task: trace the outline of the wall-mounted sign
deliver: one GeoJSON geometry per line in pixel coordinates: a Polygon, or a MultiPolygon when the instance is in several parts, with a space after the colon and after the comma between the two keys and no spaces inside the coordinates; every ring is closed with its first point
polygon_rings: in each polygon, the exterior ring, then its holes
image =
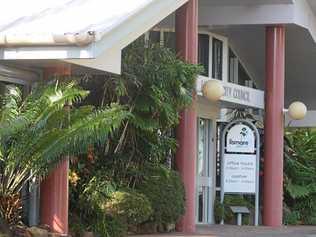
{"type": "Polygon", "coordinates": [[[225,176],[223,181],[224,183],[224,193],[256,193],[256,155],[240,154],[224,154],[224,164],[225,176]]]}
{"type": "Polygon", "coordinates": [[[251,102],[250,94],[249,89],[248,91],[246,87],[244,88],[234,88],[228,85],[224,86],[225,93],[224,96],[233,98],[246,102],[251,102]]]}
{"type": "Polygon", "coordinates": [[[231,127],[227,133],[226,140],[226,152],[243,153],[254,153],[255,151],[255,135],[251,128],[248,126],[244,124],[236,124],[231,127]]]}
{"type": "MultiPolygon", "coordinates": [[[[222,84],[224,88],[225,92],[223,96],[222,96],[220,100],[224,102],[226,102],[230,104],[237,104],[245,106],[249,106],[255,108],[264,109],[264,93],[262,90],[254,89],[249,87],[238,85],[238,84],[221,81],[220,81],[222,84]]],[[[213,79],[203,76],[198,76],[196,87],[197,93],[202,96],[202,88],[205,82],[213,79]]]]}

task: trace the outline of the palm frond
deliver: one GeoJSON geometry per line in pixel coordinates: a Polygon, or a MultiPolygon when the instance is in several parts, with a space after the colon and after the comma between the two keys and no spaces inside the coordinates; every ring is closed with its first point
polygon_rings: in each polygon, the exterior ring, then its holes
{"type": "Polygon", "coordinates": [[[75,155],[87,151],[89,145],[96,143],[105,143],[107,138],[112,131],[120,126],[123,120],[129,116],[129,112],[124,107],[114,104],[108,107],[96,111],[93,106],[77,106],[89,93],[89,92],[80,88],[73,82],[61,83],[57,82],[47,86],[36,88],[22,103],[21,94],[18,88],[10,87],[2,100],[0,110],[0,195],[4,196],[9,195],[14,195],[20,192],[25,183],[35,177],[44,176],[68,155],[75,155]],[[71,106],[70,110],[65,108],[66,105],[71,106]]]}

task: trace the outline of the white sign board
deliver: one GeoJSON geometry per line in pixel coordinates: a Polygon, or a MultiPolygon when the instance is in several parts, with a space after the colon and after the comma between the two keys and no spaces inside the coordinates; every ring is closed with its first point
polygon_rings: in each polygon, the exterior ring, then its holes
{"type": "Polygon", "coordinates": [[[224,188],[224,193],[256,193],[256,155],[240,154],[224,154],[224,171],[225,173],[223,182],[224,188]]]}
{"type": "MultiPolygon", "coordinates": [[[[221,143],[221,159],[222,157],[221,166],[221,202],[223,205],[225,193],[236,194],[255,194],[255,207],[254,224],[257,226],[259,222],[259,170],[260,160],[259,162],[260,154],[260,135],[255,125],[251,122],[245,119],[240,119],[231,122],[225,126],[222,134],[221,143]]],[[[221,223],[223,224],[224,220],[222,219],[221,223]]]]}
{"type": "Polygon", "coordinates": [[[255,135],[251,128],[249,126],[242,124],[236,124],[231,127],[227,133],[226,142],[226,152],[241,153],[254,153],[255,151],[255,135]]]}

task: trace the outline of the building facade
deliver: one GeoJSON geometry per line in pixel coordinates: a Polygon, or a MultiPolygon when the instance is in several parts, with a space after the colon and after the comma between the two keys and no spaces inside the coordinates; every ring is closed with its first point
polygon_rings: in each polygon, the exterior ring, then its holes
{"type": "MultiPolygon", "coordinates": [[[[44,80],[51,75],[67,75],[79,73],[86,70],[93,73],[111,72],[120,74],[121,50],[140,36],[145,34],[145,38],[158,42],[175,50],[182,59],[188,62],[203,65],[205,69],[204,73],[197,78],[196,93],[192,106],[181,112],[181,120],[177,130],[177,137],[179,146],[176,157],[176,164],[184,182],[186,193],[186,213],[176,227],[179,231],[190,233],[194,232],[197,224],[214,224],[214,202],[217,194],[220,190],[219,178],[220,162],[219,150],[220,124],[229,121],[234,110],[243,109],[254,116],[264,124],[264,142],[263,211],[262,224],[269,226],[282,226],[283,172],[283,140],[284,128],[290,119],[284,111],[293,101],[299,100],[305,103],[309,109],[305,119],[291,124],[304,127],[316,125],[314,94],[316,68],[313,64],[316,60],[316,3],[312,0],[152,0],[131,1],[127,4],[121,0],[104,2],[110,8],[100,12],[97,1],[82,1],[59,11],[52,11],[68,1],[64,0],[59,3],[51,3],[50,8],[32,9],[33,19],[27,19],[14,14],[0,19],[0,87],[8,82],[23,85],[26,91],[37,81],[44,80]],[[216,102],[209,101],[203,96],[202,87],[209,80],[219,81],[225,89],[224,95],[216,102]],[[59,27],[61,23],[72,20],[77,23],[59,27]],[[80,20],[83,13],[88,15],[84,20],[80,20]],[[38,14],[46,9],[47,15],[38,14]]],[[[42,223],[52,226],[55,231],[66,234],[68,230],[68,181],[67,176],[68,162],[66,161],[41,184],[40,214],[42,223]]],[[[14,6],[13,1],[7,5],[8,11],[14,6]]],[[[22,15],[29,14],[22,11],[22,15]]]]}

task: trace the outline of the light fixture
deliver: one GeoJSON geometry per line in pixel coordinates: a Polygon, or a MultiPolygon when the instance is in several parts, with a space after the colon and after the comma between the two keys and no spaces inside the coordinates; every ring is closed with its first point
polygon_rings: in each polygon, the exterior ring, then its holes
{"type": "Polygon", "coordinates": [[[307,112],[307,108],[305,104],[301,102],[297,101],[291,103],[288,109],[289,116],[294,120],[300,120],[305,118],[307,112]]]}
{"type": "Polygon", "coordinates": [[[223,86],[220,81],[214,80],[209,80],[203,84],[202,90],[203,96],[207,98],[209,100],[214,102],[220,100],[220,98],[224,95],[225,91],[223,86]]]}

